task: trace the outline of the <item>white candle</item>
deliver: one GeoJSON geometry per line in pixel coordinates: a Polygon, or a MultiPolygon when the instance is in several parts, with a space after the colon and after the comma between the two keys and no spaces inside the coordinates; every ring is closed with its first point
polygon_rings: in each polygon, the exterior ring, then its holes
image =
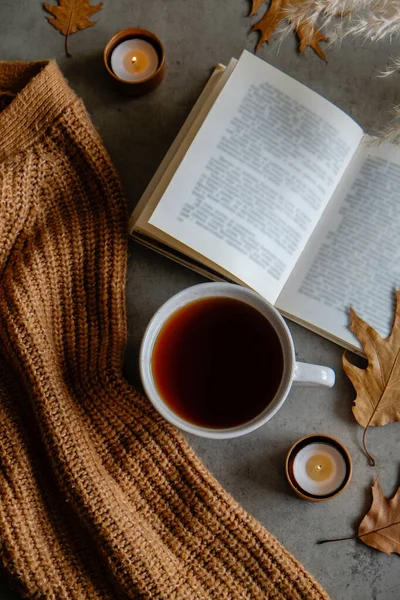
{"type": "Polygon", "coordinates": [[[317,496],[324,496],[333,494],[340,488],[347,478],[347,465],[344,457],[340,451],[333,446],[326,443],[310,443],[302,448],[296,455],[293,462],[293,476],[299,486],[305,493],[317,496]]]}
{"type": "Polygon", "coordinates": [[[115,47],[111,55],[110,63],[112,70],[116,76],[125,81],[136,82],[142,81],[150,77],[157,71],[159,64],[159,59],[156,51],[152,44],[140,38],[133,38],[123,42],[115,47]]]}

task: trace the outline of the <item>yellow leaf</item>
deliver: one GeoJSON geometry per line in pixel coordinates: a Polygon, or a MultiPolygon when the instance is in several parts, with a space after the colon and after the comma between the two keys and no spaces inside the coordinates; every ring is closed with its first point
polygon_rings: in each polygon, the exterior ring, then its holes
{"type": "MultiPolygon", "coordinates": [[[[268,10],[262,18],[251,28],[250,32],[260,31],[260,36],[256,48],[256,52],[264,42],[270,42],[272,35],[281,21],[286,18],[287,13],[286,10],[290,5],[300,3],[304,0],[271,0],[268,10]]],[[[322,41],[327,41],[327,39],[314,25],[304,22],[295,28],[300,41],[299,49],[302,54],[308,45],[310,46],[322,60],[326,61],[326,57],[319,44],[322,41]]],[[[262,4],[262,0],[253,0],[252,9],[250,14],[254,15],[262,4]]]]}
{"type": "Polygon", "coordinates": [[[393,498],[389,502],[383,493],[378,478],[372,488],[373,499],[371,507],[359,526],[358,535],[361,540],[366,544],[389,555],[393,552],[400,555],[400,487],[397,491],[393,498]]]}
{"type": "Polygon", "coordinates": [[[94,14],[102,9],[103,3],[96,5],[91,5],[88,0],[57,0],[58,5],[43,3],[43,7],[54,17],[46,17],[49,23],[58,30],[61,34],[65,36],[65,47],[67,56],[70,56],[68,49],[68,39],[70,35],[88,27],[94,26],[97,23],[88,19],[94,14]]]}
{"type": "Polygon", "coordinates": [[[369,325],[359,317],[352,308],[350,312],[352,319],[350,329],[360,341],[369,364],[366,369],[359,368],[349,362],[345,354],[343,358],[343,369],[351,381],[356,391],[356,397],[353,408],[353,413],[358,423],[364,427],[364,448],[372,464],[376,464],[366,448],[365,439],[366,432],[369,426],[379,426],[400,420],[400,291],[396,292],[396,310],[391,333],[385,340],[369,325]]]}

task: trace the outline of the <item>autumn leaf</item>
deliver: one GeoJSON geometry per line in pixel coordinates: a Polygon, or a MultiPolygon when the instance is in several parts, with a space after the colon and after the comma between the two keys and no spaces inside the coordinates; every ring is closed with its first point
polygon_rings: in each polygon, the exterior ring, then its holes
{"type": "Polygon", "coordinates": [[[88,0],[57,0],[58,5],[43,3],[44,9],[53,15],[53,17],[46,17],[49,23],[58,30],[61,34],[65,36],[65,49],[67,56],[71,56],[68,50],[68,39],[70,35],[86,28],[94,26],[97,23],[88,19],[94,14],[102,9],[103,3],[96,5],[91,5],[88,0]]]}
{"type": "Polygon", "coordinates": [[[384,494],[377,478],[372,488],[373,501],[370,509],[360,524],[358,531],[358,537],[366,544],[389,555],[393,552],[400,554],[400,486],[391,500],[387,500],[384,494]]]}
{"type": "Polygon", "coordinates": [[[366,369],[359,368],[349,362],[345,354],[343,358],[343,368],[355,388],[356,394],[353,409],[353,413],[359,424],[365,428],[363,437],[364,449],[372,464],[375,465],[375,461],[366,448],[366,433],[369,426],[380,426],[400,420],[400,291],[397,291],[395,316],[391,333],[385,340],[368,324],[359,317],[353,309],[349,310],[352,318],[350,329],[360,341],[369,364],[366,369]]]}
{"type": "Polygon", "coordinates": [[[372,488],[372,504],[370,509],[361,522],[358,531],[358,535],[344,538],[339,538],[319,541],[318,544],[323,544],[328,542],[348,540],[358,537],[363,543],[389,555],[393,552],[400,555],[400,486],[391,500],[387,500],[384,494],[377,478],[372,488]]]}
{"type": "MultiPolygon", "coordinates": [[[[256,52],[264,42],[270,42],[272,35],[281,21],[287,17],[286,9],[296,3],[300,3],[304,0],[271,0],[269,8],[263,17],[251,28],[250,33],[256,31],[260,31],[260,36],[256,48],[256,52]]],[[[319,44],[322,41],[327,41],[327,38],[312,24],[304,22],[298,25],[295,30],[299,38],[300,42],[299,51],[304,54],[306,47],[310,46],[322,60],[326,61],[326,57],[319,44]]],[[[252,0],[252,4],[251,15],[255,15],[264,0],[252,0]]]]}
{"type": "Polygon", "coordinates": [[[252,6],[251,10],[250,15],[251,16],[255,15],[258,11],[260,7],[264,2],[264,0],[252,0],[252,6]]]}

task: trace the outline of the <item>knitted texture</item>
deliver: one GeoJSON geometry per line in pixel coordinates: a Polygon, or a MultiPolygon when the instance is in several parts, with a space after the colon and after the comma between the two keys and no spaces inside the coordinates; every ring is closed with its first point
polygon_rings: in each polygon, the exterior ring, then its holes
{"type": "Polygon", "coordinates": [[[296,560],[222,489],[193,453],[183,437],[151,408],[151,404],[126,383],[121,375],[126,336],[126,321],[124,303],[127,244],[127,222],[122,193],[114,169],[82,104],[67,85],[54,62],[33,63],[0,63],[0,307],[0,560],[14,585],[27,597],[51,600],[139,598],[196,600],[207,599],[327,599],[326,594],[296,560]]]}

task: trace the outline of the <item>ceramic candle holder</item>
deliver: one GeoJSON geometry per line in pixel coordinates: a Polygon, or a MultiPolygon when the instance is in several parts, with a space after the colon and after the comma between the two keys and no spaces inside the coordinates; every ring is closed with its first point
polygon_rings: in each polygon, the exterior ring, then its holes
{"type": "Polygon", "coordinates": [[[314,434],[298,440],[289,450],[286,460],[286,475],[289,483],[299,497],[315,502],[328,500],[336,496],[343,491],[350,481],[352,473],[352,461],[347,449],[335,438],[321,434],[314,434]]]}
{"type": "Polygon", "coordinates": [[[163,45],[157,36],[153,33],[147,30],[138,28],[129,28],[116,33],[108,42],[104,50],[104,63],[107,70],[111,76],[116,87],[124,93],[136,96],[140,96],[148,93],[155,89],[162,81],[165,75],[165,55],[163,45]],[[155,71],[148,76],[142,79],[134,81],[130,81],[122,78],[115,73],[112,68],[111,59],[114,50],[124,42],[129,40],[142,40],[152,46],[157,54],[158,60],[158,66],[156,66],[155,71]]]}

